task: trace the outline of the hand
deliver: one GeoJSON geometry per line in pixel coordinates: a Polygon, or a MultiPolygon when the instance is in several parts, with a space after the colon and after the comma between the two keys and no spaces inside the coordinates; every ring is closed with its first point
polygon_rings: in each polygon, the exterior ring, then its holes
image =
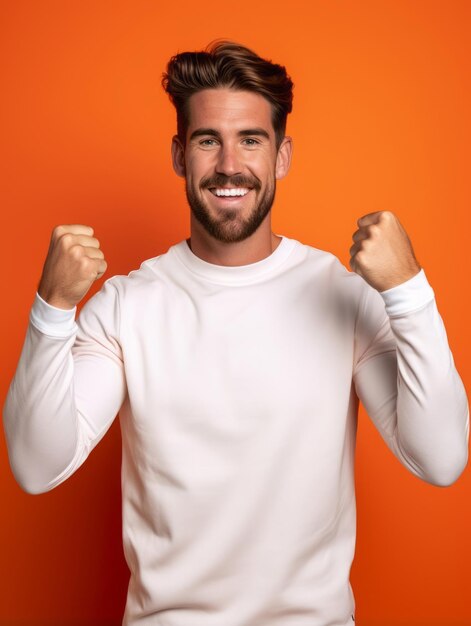
{"type": "Polygon", "coordinates": [[[389,211],[377,211],[361,217],[357,222],[359,229],[354,233],[352,238],[355,243],[350,247],[350,266],[352,270],[361,276],[373,287],[379,291],[384,291],[410,279],[420,271],[421,267],[416,259],[409,239],[406,232],[395,215],[389,211]]]}
{"type": "Polygon", "coordinates": [[[93,237],[94,230],[90,227],[83,225],[60,225],[53,230],[49,249],[38,289],[39,295],[48,303],[59,308],[72,309],[85,295],[94,281],[103,275],[107,267],[103,252],[99,248],[99,241],[93,237]]]}

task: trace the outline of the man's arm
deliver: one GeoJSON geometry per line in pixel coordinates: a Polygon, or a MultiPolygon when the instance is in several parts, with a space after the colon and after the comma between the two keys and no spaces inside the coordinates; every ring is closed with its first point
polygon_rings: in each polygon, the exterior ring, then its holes
{"type": "Polygon", "coordinates": [[[355,389],[366,410],[391,450],[409,470],[427,482],[442,486],[451,485],[459,476],[467,464],[469,421],[469,412],[465,389],[454,364],[442,319],[439,314],[433,292],[423,271],[405,282],[380,294],[373,289],[367,289],[359,314],[356,338],[357,356],[354,372],[355,389]]]}
{"type": "MultiPolygon", "coordinates": [[[[67,250],[57,254],[57,242],[53,236],[40,287],[47,285],[46,293],[59,306],[51,305],[37,293],[30,317],[30,322],[16,372],[8,393],[4,409],[4,424],[11,467],[17,480],[26,491],[33,493],[48,491],[63,481],[79,467],[110,426],[123,401],[126,391],[121,352],[117,337],[119,326],[119,308],[116,290],[111,280],[84,306],[77,325],[75,321],[75,304],[104,269],[89,230],[85,235],[82,227],[73,227],[78,237],[66,237],[66,242],[76,248],[80,237],[82,250],[72,248],[70,264],[67,258],[67,250]],[[83,256],[93,260],[82,264],[79,259],[83,256]],[[86,266],[86,277],[81,271],[86,266]]],[[[55,229],[56,234],[70,233],[70,228],[63,231],[55,229]]]]}

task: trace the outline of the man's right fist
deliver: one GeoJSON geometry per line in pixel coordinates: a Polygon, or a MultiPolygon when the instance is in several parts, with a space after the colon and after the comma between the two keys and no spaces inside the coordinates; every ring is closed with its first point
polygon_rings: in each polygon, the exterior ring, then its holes
{"type": "Polygon", "coordinates": [[[63,225],[53,228],[49,249],[38,288],[38,292],[41,298],[53,306],[64,309],[73,309],[85,295],[94,281],[103,275],[107,267],[103,252],[99,248],[99,241],[93,237],[94,230],[90,227],[83,225],[63,225]]]}

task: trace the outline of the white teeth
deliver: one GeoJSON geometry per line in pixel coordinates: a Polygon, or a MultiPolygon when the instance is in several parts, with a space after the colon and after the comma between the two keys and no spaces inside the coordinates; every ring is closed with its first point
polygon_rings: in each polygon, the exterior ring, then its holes
{"type": "Polygon", "coordinates": [[[249,189],[243,188],[232,188],[230,189],[224,188],[220,189],[215,189],[211,190],[214,194],[220,197],[223,196],[245,196],[249,191],[249,189]]]}

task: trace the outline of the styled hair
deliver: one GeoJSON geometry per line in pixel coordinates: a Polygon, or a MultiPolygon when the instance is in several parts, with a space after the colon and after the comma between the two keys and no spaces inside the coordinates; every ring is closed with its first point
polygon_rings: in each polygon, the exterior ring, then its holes
{"type": "Polygon", "coordinates": [[[275,133],[277,149],[285,136],[287,115],[291,112],[293,96],[292,92],[293,84],[284,67],[262,58],[246,47],[228,40],[216,40],[208,45],[204,51],[178,53],[170,59],[162,79],[162,85],[177,110],[177,133],[184,146],[185,145],[189,119],[188,101],[191,95],[205,89],[226,88],[255,92],[268,100],[272,110],[272,122],[275,133]]]}

